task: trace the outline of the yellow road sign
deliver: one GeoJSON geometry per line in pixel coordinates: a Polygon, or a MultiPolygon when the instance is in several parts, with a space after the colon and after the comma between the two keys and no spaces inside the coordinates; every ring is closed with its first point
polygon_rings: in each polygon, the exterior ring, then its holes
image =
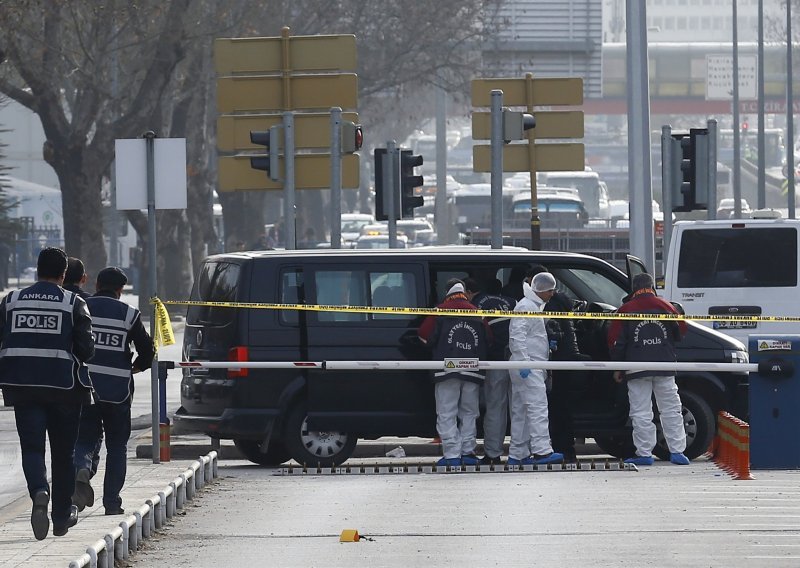
{"type": "MultiPolygon", "coordinates": [[[[584,145],[579,143],[566,143],[562,144],[535,144],[535,171],[584,171],[584,145]]],[[[531,171],[529,163],[529,150],[527,144],[513,144],[504,146],[503,157],[503,172],[526,172],[531,171]]],[[[489,145],[474,145],[473,150],[473,171],[478,172],[491,172],[491,149],[489,145]]]]}
{"type": "MultiPolygon", "coordinates": [[[[250,143],[250,131],[267,131],[271,126],[282,124],[282,114],[243,114],[241,115],[224,115],[217,118],[217,147],[219,151],[231,152],[239,150],[257,150],[264,147],[250,143]]],[[[326,148],[330,146],[330,113],[296,113],[294,117],[295,147],[299,149],[326,148]]],[[[358,123],[358,114],[352,112],[342,113],[342,120],[358,123]]]]}
{"type": "MultiPolygon", "coordinates": [[[[533,106],[571,106],[583,104],[583,80],[579,78],[533,78],[533,106]]],[[[491,103],[491,91],[495,89],[503,89],[503,106],[527,106],[526,87],[527,78],[491,78],[489,79],[476,79],[472,81],[471,100],[473,107],[489,107],[491,103]]]]}
{"type": "Polygon", "coordinates": [[[357,75],[350,73],[340,74],[296,76],[285,79],[280,76],[247,76],[225,77],[217,79],[217,100],[218,112],[223,113],[250,111],[330,109],[337,106],[346,109],[355,109],[357,105],[357,75]],[[291,97],[290,106],[284,104],[284,80],[290,81],[291,97]]]}
{"type": "MultiPolygon", "coordinates": [[[[278,182],[268,179],[266,172],[251,168],[250,159],[251,155],[238,155],[219,158],[218,165],[219,191],[254,190],[279,190],[284,188],[282,182],[278,182]]],[[[295,189],[325,189],[330,187],[330,154],[297,154],[295,158],[295,189]]],[[[359,187],[359,156],[355,154],[347,154],[342,156],[342,189],[355,189],[359,187]]],[[[281,155],[280,162],[280,172],[284,170],[284,160],[281,155]]]]}
{"type": "MultiPolygon", "coordinates": [[[[543,111],[533,113],[537,124],[533,130],[535,138],[553,139],[576,138],[584,138],[584,116],[582,111],[543,111]]],[[[472,138],[476,140],[491,140],[491,112],[472,112],[472,138]]]]}
{"type": "MultiPolygon", "coordinates": [[[[319,35],[317,36],[288,36],[288,70],[295,72],[343,71],[357,71],[355,35],[319,35]]],[[[283,70],[283,37],[258,37],[256,38],[224,38],[215,40],[214,47],[215,70],[218,75],[241,74],[250,74],[266,72],[279,72],[283,70]]]]}

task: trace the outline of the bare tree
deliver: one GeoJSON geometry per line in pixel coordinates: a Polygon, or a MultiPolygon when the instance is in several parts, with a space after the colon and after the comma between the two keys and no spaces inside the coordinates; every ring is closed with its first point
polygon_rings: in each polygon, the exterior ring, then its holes
{"type": "MultiPolygon", "coordinates": [[[[159,212],[159,254],[181,268],[165,270],[169,290],[182,297],[203,254],[215,248],[210,196],[216,179],[214,76],[212,66],[212,38],[278,34],[282,25],[289,25],[295,35],[322,33],[355,33],[358,37],[361,120],[375,133],[393,110],[393,101],[408,99],[426,92],[423,86],[439,83],[455,89],[463,88],[473,69],[477,47],[494,26],[494,9],[502,0],[427,0],[410,3],[385,0],[277,0],[222,3],[211,0],[104,0],[6,0],[0,3],[0,92],[39,114],[47,140],[42,154],[57,174],[63,196],[66,247],[71,255],[82,257],[92,272],[106,263],[101,220],[103,178],[108,176],[116,138],[135,138],[148,129],[158,130],[160,135],[184,136],[188,139],[189,207],[187,213],[159,212]]],[[[230,235],[249,244],[262,229],[267,207],[276,204],[262,193],[221,195],[230,235]]],[[[128,216],[146,245],[145,217],[135,211],[128,216]]],[[[302,208],[304,198],[319,211],[320,192],[309,192],[298,201],[302,208]]]]}

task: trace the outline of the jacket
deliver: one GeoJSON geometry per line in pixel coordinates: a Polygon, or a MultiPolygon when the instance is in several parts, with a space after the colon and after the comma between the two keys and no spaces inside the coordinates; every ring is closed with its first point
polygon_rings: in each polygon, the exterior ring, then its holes
{"type": "MultiPolygon", "coordinates": [[[[463,359],[468,358],[486,359],[490,331],[487,323],[479,317],[459,316],[428,316],[423,322],[418,331],[419,338],[432,349],[432,359],[439,361],[449,358],[463,359]]],[[[439,382],[453,378],[482,383],[485,372],[471,369],[445,369],[433,373],[433,382],[439,382]]],[[[437,308],[444,309],[460,309],[474,311],[478,308],[466,300],[465,294],[457,293],[447,297],[437,308]]]]}
{"type": "Polygon", "coordinates": [[[138,356],[133,366],[140,370],[145,370],[151,366],[155,352],[152,340],[142,324],[139,310],[117,299],[112,292],[101,291],[88,299],[87,303],[92,316],[96,353],[89,367],[97,398],[101,402],[120,403],[129,402],[133,394],[132,361],[131,342],[135,345],[138,356]]]}
{"type": "Polygon", "coordinates": [[[0,302],[0,382],[6,394],[11,393],[14,399],[14,389],[37,389],[31,393],[35,399],[37,391],[49,390],[68,391],[76,389],[88,392],[92,387],[84,364],[94,356],[94,344],[91,333],[91,320],[85,301],[75,294],[65,290],[56,284],[48,281],[40,281],[20,291],[13,291],[0,302]]]}
{"type": "MultiPolygon", "coordinates": [[[[549,343],[545,325],[545,319],[540,317],[517,317],[511,319],[509,330],[509,348],[511,353],[510,360],[515,361],[527,360],[536,361],[545,361],[549,359],[549,343]]],[[[523,290],[524,297],[515,305],[514,312],[543,312],[544,302],[532,289],[529,284],[523,283],[523,290]]]]}
{"type": "MultiPolygon", "coordinates": [[[[510,318],[497,316],[488,318],[488,323],[492,333],[493,340],[488,352],[488,357],[492,360],[505,360],[507,356],[506,352],[508,347],[510,318]]],[[[472,302],[479,310],[492,310],[513,311],[516,304],[516,300],[506,296],[482,293],[473,297],[472,302]]]]}
{"type": "MultiPolygon", "coordinates": [[[[550,356],[554,360],[573,360],[586,358],[580,352],[576,336],[574,324],[574,320],[558,318],[549,320],[548,330],[550,338],[557,340],[557,346],[550,356]]],[[[572,303],[568,296],[560,292],[556,292],[553,296],[546,304],[544,308],[544,312],[569,312],[573,311],[572,303]]]]}
{"type": "MultiPolygon", "coordinates": [[[[613,320],[609,328],[608,341],[612,360],[643,362],[669,362],[677,360],[675,346],[688,329],[685,321],[649,320],[631,320],[613,320]]],[[[673,314],[678,313],[671,304],[656,296],[654,291],[646,289],[637,292],[619,308],[618,313],[673,314]]],[[[646,377],[674,376],[674,371],[646,371],[626,371],[626,379],[646,377]]]]}

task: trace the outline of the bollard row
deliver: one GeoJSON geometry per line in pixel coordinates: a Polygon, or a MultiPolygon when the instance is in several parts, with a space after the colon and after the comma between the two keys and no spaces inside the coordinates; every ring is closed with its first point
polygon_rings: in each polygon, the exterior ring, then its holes
{"type": "Polygon", "coordinates": [[[728,473],[736,480],[750,480],[754,479],[750,471],[750,459],[749,424],[724,411],[720,411],[718,415],[718,427],[713,446],[713,461],[722,469],[728,473]]]}
{"type": "Polygon", "coordinates": [[[115,560],[127,560],[132,552],[136,551],[143,540],[149,538],[190,501],[194,498],[197,491],[203,488],[205,484],[218,477],[217,461],[218,456],[216,451],[212,451],[194,462],[156,495],[146,500],[144,504],[127,517],[101,539],[88,547],[83,555],[69,563],[69,568],[114,568],[115,560]]]}

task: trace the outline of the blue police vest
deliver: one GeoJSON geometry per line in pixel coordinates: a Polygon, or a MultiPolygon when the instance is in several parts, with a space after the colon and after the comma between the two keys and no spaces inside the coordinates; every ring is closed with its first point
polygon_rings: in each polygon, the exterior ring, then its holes
{"type": "Polygon", "coordinates": [[[47,281],[37,283],[23,290],[10,292],[6,300],[6,317],[0,354],[0,385],[72,389],[78,380],[89,389],[91,384],[86,373],[80,373],[82,365],[72,352],[73,309],[77,295],[47,281]]]}
{"type": "Polygon", "coordinates": [[[127,347],[128,343],[128,333],[139,315],[138,310],[117,299],[103,296],[93,296],[86,299],[92,319],[92,328],[95,341],[95,356],[88,365],[97,398],[101,402],[122,403],[128,400],[132,393],[132,376],[130,352],[127,347]]]}

